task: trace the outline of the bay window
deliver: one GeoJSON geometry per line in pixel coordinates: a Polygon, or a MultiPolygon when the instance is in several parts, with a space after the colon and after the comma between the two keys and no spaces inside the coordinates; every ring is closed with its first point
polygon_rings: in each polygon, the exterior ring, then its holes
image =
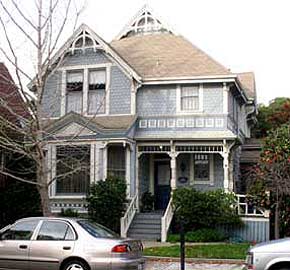
{"type": "Polygon", "coordinates": [[[56,158],[57,162],[56,167],[56,194],[59,195],[81,194],[85,194],[89,191],[90,175],[90,145],[75,145],[73,146],[57,146],[56,151],[56,158]]]}

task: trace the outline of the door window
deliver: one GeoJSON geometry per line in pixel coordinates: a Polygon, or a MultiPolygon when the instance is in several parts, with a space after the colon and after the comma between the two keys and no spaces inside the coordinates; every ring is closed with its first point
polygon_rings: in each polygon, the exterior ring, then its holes
{"type": "Polygon", "coordinates": [[[43,240],[48,241],[50,240],[55,241],[74,240],[74,233],[73,233],[71,228],[67,224],[63,222],[53,221],[44,221],[41,227],[37,237],[37,240],[43,240]]]}
{"type": "Polygon", "coordinates": [[[4,240],[30,240],[35,229],[38,223],[37,219],[33,221],[23,221],[19,222],[12,226],[12,227],[2,234],[1,239],[4,240]]]}

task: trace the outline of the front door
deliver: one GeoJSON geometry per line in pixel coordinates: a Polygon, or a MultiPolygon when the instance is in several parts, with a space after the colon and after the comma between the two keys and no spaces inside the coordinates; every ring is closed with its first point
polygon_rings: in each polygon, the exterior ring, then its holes
{"type": "Polygon", "coordinates": [[[170,182],[171,176],[170,161],[157,161],[159,162],[155,162],[155,209],[158,210],[162,210],[166,209],[167,206],[170,198],[170,182]]]}

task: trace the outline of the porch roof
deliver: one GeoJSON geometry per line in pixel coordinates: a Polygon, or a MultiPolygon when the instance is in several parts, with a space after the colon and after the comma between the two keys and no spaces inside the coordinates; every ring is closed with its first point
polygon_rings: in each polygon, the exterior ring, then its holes
{"type": "Polygon", "coordinates": [[[158,139],[165,140],[163,139],[172,140],[178,139],[187,140],[222,140],[224,139],[229,140],[233,140],[237,138],[237,137],[233,132],[229,131],[185,131],[179,132],[172,130],[174,131],[158,132],[160,133],[154,132],[149,133],[147,130],[146,134],[139,132],[137,132],[134,138],[140,140],[154,140],[158,139]]]}

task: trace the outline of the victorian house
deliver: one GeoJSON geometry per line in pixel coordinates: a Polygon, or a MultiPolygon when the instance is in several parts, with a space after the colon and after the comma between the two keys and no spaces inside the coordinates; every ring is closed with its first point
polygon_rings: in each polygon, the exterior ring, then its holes
{"type": "Polygon", "coordinates": [[[73,208],[80,212],[86,212],[84,199],[90,183],[103,180],[110,176],[125,177],[127,185],[128,210],[121,222],[122,235],[135,234],[132,226],[136,220],[140,206],[140,199],[145,192],[150,192],[155,198],[155,212],[145,218],[158,221],[152,238],[160,238],[162,226],[162,237],[164,241],[172,216],[172,210],[170,206],[171,191],[179,187],[188,186],[203,190],[223,189],[227,191],[239,192],[239,163],[240,147],[250,135],[251,127],[255,120],[256,108],[256,95],[254,73],[234,73],[216,61],[156,17],[151,9],[145,5],[109,44],[87,26],[82,24],[56,54],[53,60],[57,65],[48,78],[43,99],[43,108],[44,120],[47,124],[48,141],[47,164],[51,171],[48,181],[56,179],[50,187],[50,198],[53,211],[58,213],[63,208],[73,208]],[[87,166],[85,170],[77,170],[58,180],[58,175],[63,175],[67,170],[62,161],[70,157],[87,166]]]}

